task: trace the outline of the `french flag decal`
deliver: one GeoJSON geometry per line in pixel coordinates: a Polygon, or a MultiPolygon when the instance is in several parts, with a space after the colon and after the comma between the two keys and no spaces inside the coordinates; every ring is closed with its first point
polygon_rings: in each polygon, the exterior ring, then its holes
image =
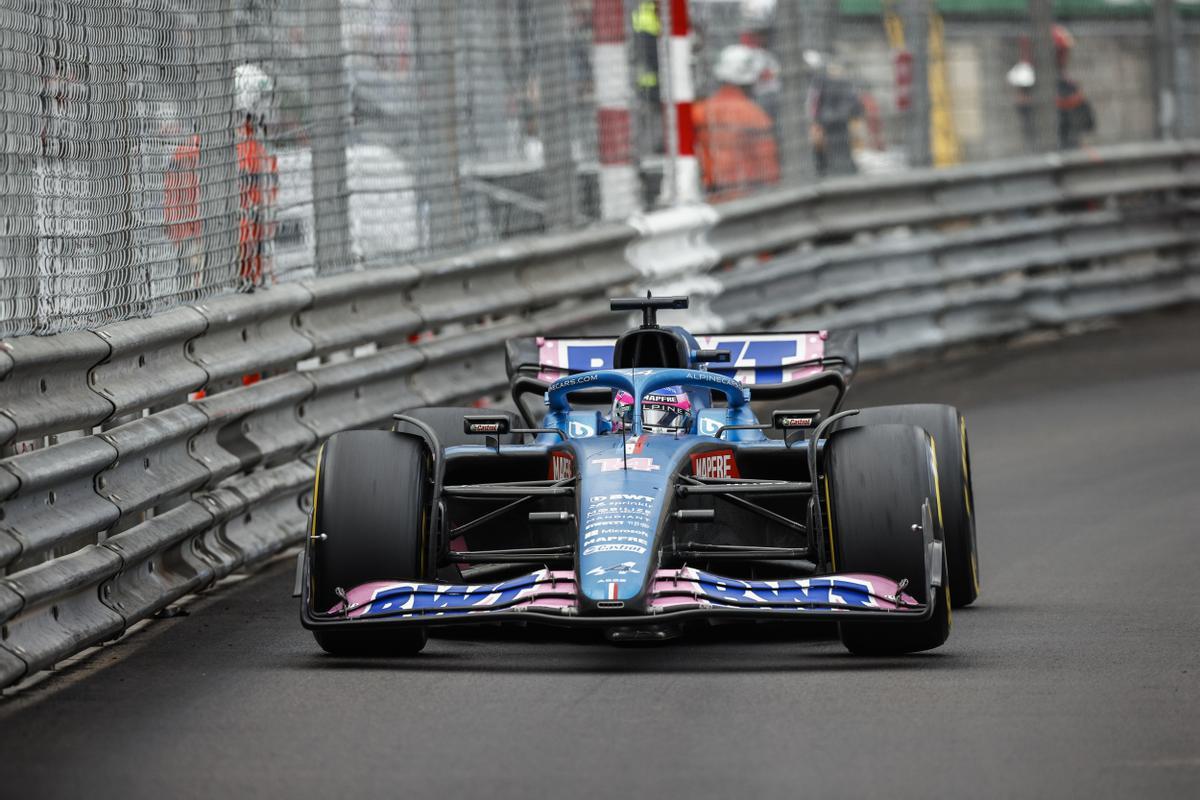
{"type": "Polygon", "coordinates": [[[609,583],[608,586],[608,599],[613,600],[618,600],[618,591],[619,587],[617,583],[609,583]]]}

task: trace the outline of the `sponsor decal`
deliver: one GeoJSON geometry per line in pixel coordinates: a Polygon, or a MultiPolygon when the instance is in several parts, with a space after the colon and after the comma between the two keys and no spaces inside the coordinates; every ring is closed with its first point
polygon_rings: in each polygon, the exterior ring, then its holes
{"type": "Polygon", "coordinates": [[[732,450],[720,450],[691,454],[693,476],[699,478],[725,479],[732,478],[739,478],[740,474],[732,450]]]}
{"type": "Polygon", "coordinates": [[[464,420],[464,432],[468,434],[504,434],[509,432],[510,428],[508,419],[504,417],[488,416],[466,416],[464,420]]]}
{"type": "Polygon", "coordinates": [[[555,451],[550,454],[549,477],[550,480],[559,481],[573,477],[575,473],[574,457],[572,453],[565,451],[555,451]]]}
{"type": "Polygon", "coordinates": [[[698,573],[700,592],[716,601],[729,601],[767,605],[776,604],[809,603],[826,606],[837,606],[867,608],[878,608],[878,604],[872,595],[875,588],[870,582],[848,577],[773,580],[769,581],[747,581],[698,573]]]}
{"type": "Polygon", "coordinates": [[[774,428],[783,430],[806,429],[817,427],[821,418],[820,410],[812,409],[797,409],[795,410],[780,410],[773,412],[772,418],[774,428]]]}
{"type": "MultiPolygon", "coordinates": [[[[613,340],[601,341],[582,339],[545,339],[539,342],[539,361],[542,367],[558,371],[581,372],[612,368],[613,340]]],[[[544,380],[551,374],[545,370],[542,374],[544,380]]]]}
{"type": "MultiPolygon", "coordinates": [[[[652,513],[656,499],[652,496],[628,493],[593,495],[588,501],[582,533],[582,556],[608,552],[627,552],[641,555],[646,553],[653,534],[652,513]]],[[[614,459],[619,468],[622,459],[614,459]]],[[[637,562],[627,562],[633,566],[637,562]]]]}
{"type": "Polygon", "coordinates": [[[587,556],[604,552],[628,552],[638,554],[645,554],[647,550],[645,546],[630,544],[603,544],[585,548],[582,555],[587,556]]]}
{"type": "Polygon", "coordinates": [[[825,338],[821,333],[805,334],[755,334],[738,338],[722,336],[698,336],[697,340],[702,349],[724,350],[731,353],[731,361],[726,364],[709,366],[712,371],[736,377],[746,384],[776,384],[793,380],[820,371],[820,366],[797,367],[793,365],[824,356],[825,338]]]}
{"type": "Polygon", "coordinates": [[[600,544],[623,543],[640,545],[646,543],[647,537],[643,535],[636,535],[622,534],[620,535],[590,535],[586,537],[584,543],[586,547],[596,546],[600,544]]]}
{"type": "Polygon", "coordinates": [[[598,378],[596,374],[592,373],[586,373],[579,375],[560,379],[552,385],[551,390],[583,384],[596,381],[598,378]]]}
{"type": "Polygon", "coordinates": [[[611,501],[626,501],[638,503],[654,503],[655,497],[646,495],[623,493],[615,493],[604,495],[594,495],[590,498],[589,505],[599,505],[607,503],[611,501]]]}
{"type": "Polygon", "coordinates": [[[620,563],[607,566],[600,566],[588,571],[586,574],[590,576],[600,576],[612,573],[621,574],[637,574],[641,572],[636,567],[636,562],[630,561],[620,563]]]}
{"type": "Polygon", "coordinates": [[[716,372],[709,372],[689,371],[687,375],[688,380],[703,385],[719,384],[729,386],[740,390],[744,387],[739,381],[716,372]]]}
{"type": "Polygon", "coordinates": [[[569,438],[587,438],[597,435],[594,427],[581,422],[572,420],[568,422],[568,434],[569,438]]]}
{"type": "Polygon", "coordinates": [[[662,468],[649,457],[628,457],[626,458],[608,458],[592,459],[588,463],[600,467],[602,472],[608,472],[626,469],[644,472],[658,471],[662,468]]]}
{"type": "Polygon", "coordinates": [[[670,395],[653,393],[648,393],[643,398],[643,406],[654,403],[667,404],[674,408],[676,404],[686,403],[690,406],[690,402],[686,398],[681,401],[680,397],[674,394],[670,395]]]}
{"type": "MultiPolygon", "coordinates": [[[[793,366],[824,356],[826,335],[822,333],[790,334],[700,335],[696,337],[700,349],[728,351],[731,362],[710,365],[708,375],[715,373],[737,378],[744,384],[776,384],[793,380],[820,371],[821,367],[812,365],[801,367],[793,366]]],[[[539,342],[540,362],[544,368],[560,371],[580,372],[612,368],[613,341],[596,339],[544,339],[539,342]]],[[[542,373],[543,379],[552,379],[554,373],[548,370],[542,373]]]]}
{"type": "Polygon", "coordinates": [[[467,585],[447,585],[404,582],[387,585],[374,592],[369,604],[358,616],[461,608],[466,609],[508,605],[533,591],[540,573],[530,575],[495,584],[467,585]]]}
{"type": "Polygon", "coordinates": [[[715,436],[723,424],[720,420],[710,417],[701,417],[699,421],[699,433],[702,435],[715,436]]]}

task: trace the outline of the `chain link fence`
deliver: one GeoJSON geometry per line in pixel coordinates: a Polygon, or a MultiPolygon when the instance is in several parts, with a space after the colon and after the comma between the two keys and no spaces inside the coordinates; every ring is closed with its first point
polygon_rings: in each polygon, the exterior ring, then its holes
{"type": "Polygon", "coordinates": [[[409,260],[518,235],[584,225],[598,216],[591,4],[556,0],[496,0],[469,6],[430,0],[10,0],[0,10],[0,334],[7,336],[88,328],[241,289],[409,260]]]}
{"type": "Polygon", "coordinates": [[[1055,44],[1061,77],[1056,119],[1038,118],[1031,75],[1038,52],[1023,2],[899,0],[485,0],[469,4],[426,0],[5,0],[0,15],[0,336],[61,332],[144,315],[231,291],[417,260],[515,236],[578,228],[688,198],[671,177],[694,146],[704,198],[715,203],[773,186],[1018,155],[1052,146],[1081,146],[1197,134],[1200,24],[1194,14],[1177,21],[1172,57],[1164,62],[1149,4],[1124,4],[1123,17],[1101,12],[1106,0],[1072,0],[1068,45],[1055,44]],[[1167,110],[1158,91],[1169,65],[1176,91],[1167,110]]]}

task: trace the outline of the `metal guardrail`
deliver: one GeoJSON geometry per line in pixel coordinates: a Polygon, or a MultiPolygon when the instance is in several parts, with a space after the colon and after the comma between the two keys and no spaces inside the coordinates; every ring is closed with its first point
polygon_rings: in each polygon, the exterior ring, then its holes
{"type": "Polygon", "coordinates": [[[724,261],[741,258],[740,266],[717,275],[719,285],[710,303],[712,317],[731,328],[768,326],[856,328],[863,358],[869,360],[1113,314],[1122,314],[1200,297],[1200,234],[1193,197],[1200,188],[1200,147],[1191,142],[1117,147],[903,175],[865,187],[862,181],[833,182],[773,199],[756,198],[725,205],[709,239],[724,261]],[[764,264],[753,257],[764,250],[777,254],[764,264]]]}
{"type": "Polygon", "coordinates": [[[1200,299],[1200,142],[1123,147],[1064,157],[1053,156],[785,190],[716,207],[683,208],[572,234],[515,242],[453,258],[273,287],[83,332],[0,342],[0,440],[9,452],[0,465],[0,687],[112,637],[179,598],[299,541],[308,509],[314,447],[337,430],[384,424],[397,408],[478,398],[504,386],[503,340],[511,336],[612,327],[605,297],[634,284],[694,292],[702,324],[715,330],[789,325],[858,329],[865,358],[877,358],[1200,299]]]}

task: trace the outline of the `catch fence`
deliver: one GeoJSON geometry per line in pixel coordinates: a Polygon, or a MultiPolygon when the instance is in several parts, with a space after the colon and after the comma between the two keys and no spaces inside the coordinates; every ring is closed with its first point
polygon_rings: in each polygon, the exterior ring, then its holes
{"type": "MultiPolygon", "coordinates": [[[[858,173],[884,174],[932,164],[970,163],[1058,148],[1041,137],[1033,95],[1016,66],[1037,55],[1026,13],[1007,0],[976,4],[994,11],[968,12],[969,3],[859,0],[482,0],[468,4],[415,0],[11,0],[0,7],[0,336],[85,330],[259,287],[426,260],[517,237],[576,230],[701,197],[711,202],[858,173]],[[716,185],[711,131],[680,132],[680,115],[696,119],[720,86],[717,66],[730,45],[753,50],[757,70],[745,92],[770,120],[765,134],[778,165],[765,167],[761,140],[752,157],[731,160],[752,178],[733,188],[716,185]],[[690,147],[699,149],[700,177],[680,167],[690,147]]],[[[1200,58],[1193,57],[1200,34],[1194,15],[1176,19],[1170,37],[1156,26],[1145,3],[1116,18],[1081,0],[1062,21],[1073,39],[1065,66],[1094,114],[1093,130],[1061,144],[1087,146],[1196,135],[1200,58]],[[1159,99],[1170,85],[1171,109],[1159,99]]]]}

